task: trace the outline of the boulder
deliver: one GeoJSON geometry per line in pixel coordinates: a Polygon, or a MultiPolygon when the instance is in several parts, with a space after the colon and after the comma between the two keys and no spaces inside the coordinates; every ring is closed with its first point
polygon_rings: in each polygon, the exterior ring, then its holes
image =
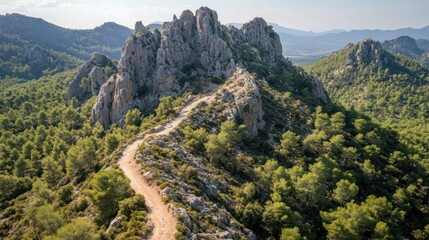
{"type": "Polygon", "coordinates": [[[119,228],[121,227],[121,223],[122,223],[124,219],[122,216],[118,216],[114,218],[110,223],[109,228],[119,228]]]}
{"type": "Polygon", "coordinates": [[[181,216],[181,219],[182,217],[184,223],[187,227],[191,227],[192,224],[191,219],[184,208],[177,208],[174,210],[174,214],[180,216],[181,216]]]}
{"type": "Polygon", "coordinates": [[[197,211],[201,211],[206,208],[204,203],[200,197],[197,197],[193,195],[191,195],[186,197],[186,202],[188,202],[191,207],[195,210],[197,211]]]}

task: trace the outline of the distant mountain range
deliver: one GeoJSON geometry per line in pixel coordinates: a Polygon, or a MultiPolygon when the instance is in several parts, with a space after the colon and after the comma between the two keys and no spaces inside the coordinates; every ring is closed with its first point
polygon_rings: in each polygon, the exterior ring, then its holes
{"type": "MultiPolygon", "coordinates": [[[[269,23],[279,35],[283,46],[284,55],[289,58],[295,63],[299,64],[306,65],[322,57],[329,55],[333,52],[343,48],[347,43],[356,43],[368,38],[379,41],[384,41],[394,39],[403,36],[408,36],[417,39],[420,48],[425,49],[429,49],[429,42],[425,41],[429,39],[429,26],[418,29],[410,28],[403,28],[395,30],[357,30],[347,31],[339,29],[316,33],[311,31],[305,31],[284,27],[274,23],[269,23]]],[[[241,29],[242,23],[231,23],[227,24],[241,29]]]]}
{"type": "MultiPolygon", "coordinates": [[[[338,29],[328,30],[330,31],[319,32],[307,31],[290,28],[284,27],[279,25],[275,23],[269,23],[278,34],[282,33],[291,35],[296,36],[319,36],[331,33],[339,33],[346,32],[346,30],[338,29]]],[[[228,26],[233,26],[237,28],[241,28],[243,24],[239,23],[229,23],[228,26]]]]}
{"type": "Polygon", "coordinates": [[[39,18],[28,17],[20,14],[8,14],[4,15],[0,15],[0,80],[8,76],[12,78],[25,79],[39,78],[43,75],[50,74],[66,70],[75,68],[85,60],[89,59],[94,52],[100,52],[114,59],[119,59],[122,47],[127,38],[133,31],[130,29],[112,22],[105,23],[100,26],[93,29],[83,30],[78,30],[68,29],[57,26],[39,18]]]}
{"type": "Polygon", "coordinates": [[[401,36],[401,37],[391,40],[384,41],[382,44],[383,49],[384,49],[394,54],[400,54],[408,57],[414,59],[421,57],[421,55],[423,55],[425,51],[419,47],[415,39],[412,38],[408,36],[401,36]]]}
{"type": "Polygon", "coordinates": [[[355,30],[342,32],[330,33],[319,35],[316,34],[312,35],[293,35],[290,31],[287,33],[280,32],[279,34],[283,45],[284,55],[288,57],[293,61],[297,63],[301,61],[303,63],[310,62],[324,56],[326,56],[342,48],[349,43],[356,43],[368,38],[379,41],[383,41],[393,39],[402,36],[409,36],[416,39],[422,39],[429,40],[429,26],[420,29],[406,28],[394,30],[355,30]]]}
{"type": "Polygon", "coordinates": [[[60,51],[81,59],[87,59],[91,56],[93,52],[99,52],[115,59],[119,59],[122,46],[127,38],[133,31],[128,28],[112,22],[105,23],[100,26],[93,29],[83,30],[75,30],[63,28],[48,22],[42,19],[30,17],[15,13],[13,14],[0,15],[0,32],[6,34],[16,36],[35,45],[51,50],[60,51]]]}

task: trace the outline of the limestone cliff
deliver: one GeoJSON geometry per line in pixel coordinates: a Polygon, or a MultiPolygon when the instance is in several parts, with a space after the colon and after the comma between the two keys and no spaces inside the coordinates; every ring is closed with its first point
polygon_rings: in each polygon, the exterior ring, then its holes
{"type": "Polygon", "coordinates": [[[227,105],[227,109],[229,114],[229,118],[239,118],[245,124],[252,135],[257,135],[259,129],[265,126],[263,119],[262,101],[256,81],[255,77],[253,76],[247,71],[241,67],[237,67],[236,71],[231,76],[228,82],[224,87],[224,91],[220,99],[221,101],[226,103],[231,101],[233,104],[227,105]]]}
{"type": "Polygon", "coordinates": [[[101,87],[108,79],[112,74],[116,73],[117,70],[114,62],[110,59],[104,55],[97,53],[92,55],[91,59],[84,63],[79,69],[78,73],[68,85],[67,94],[67,100],[70,101],[73,97],[80,101],[87,99],[93,96],[97,96],[101,87]]]}
{"type": "Polygon", "coordinates": [[[347,57],[345,66],[349,66],[359,64],[368,64],[373,63],[380,67],[385,65],[387,62],[387,55],[383,51],[381,43],[370,39],[366,39],[356,45],[347,57]]]}
{"type": "Polygon", "coordinates": [[[137,108],[144,112],[149,112],[156,106],[159,98],[168,95],[175,97],[181,95],[186,88],[200,81],[212,78],[226,79],[234,72],[237,65],[241,60],[240,51],[240,46],[246,43],[251,45],[257,56],[269,66],[275,66],[278,61],[284,61],[282,54],[282,49],[278,35],[271,29],[263,19],[257,18],[246,24],[240,29],[223,27],[218,20],[217,13],[205,6],[196,11],[195,15],[189,10],[184,11],[178,19],[175,15],[171,22],[164,23],[160,31],[151,32],[140,22],[136,23],[135,32],[128,39],[124,45],[118,67],[118,73],[110,78],[102,87],[92,111],[93,119],[102,123],[105,128],[109,127],[111,123],[123,124],[125,114],[129,109],[137,108]]]}

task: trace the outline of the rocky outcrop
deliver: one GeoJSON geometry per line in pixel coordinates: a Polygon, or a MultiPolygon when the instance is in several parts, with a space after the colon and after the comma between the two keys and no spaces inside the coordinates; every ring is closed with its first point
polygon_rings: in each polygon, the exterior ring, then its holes
{"type": "Polygon", "coordinates": [[[282,51],[283,53],[282,47],[279,36],[272,28],[272,27],[268,25],[264,19],[260,18],[255,18],[255,19],[243,25],[241,29],[249,44],[257,48],[260,54],[262,62],[271,66],[275,66],[279,61],[283,59],[282,51]]]}
{"type": "Polygon", "coordinates": [[[253,136],[257,135],[259,129],[263,128],[265,124],[263,120],[262,100],[259,92],[259,88],[256,83],[256,79],[251,74],[241,67],[238,67],[229,79],[231,83],[224,86],[225,90],[221,97],[221,101],[226,103],[230,102],[231,104],[227,108],[231,118],[240,118],[253,136]]]}
{"type": "Polygon", "coordinates": [[[313,81],[312,93],[316,96],[320,98],[324,103],[328,103],[328,96],[324,88],[323,89],[323,84],[319,79],[312,77],[311,76],[312,83],[313,81]]]}
{"type": "Polygon", "coordinates": [[[78,101],[82,101],[94,96],[98,95],[101,87],[108,79],[112,74],[116,73],[116,67],[114,62],[104,55],[95,52],[91,58],[81,66],[78,72],[71,82],[69,83],[67,91],[67,99],[69,102],[72,98],[76,98],[78,101]]]}
{"type": "Polygon", "coordinates": [[[385,41],[382,44],[383,49],[393,54],[400,54],[413,59],[418,59],[424,54],[424,50],[419,48],[417,44],[416,40],[408,36],[402,36],[393,40],[385,41]]]}
{"type": "Polygon", "coordinates": [[[25,51],[25,58],[29,65],[45,65],[49,66],[54,64],[54,57],[46,50],[38,46],[35,46],[25,51]]]}
{"type": "Polygon", "coordinates": [[[356,45],[347,57],[345,65],[350,66],[361,64],[367,65],[368,64],[373,63],[380,67],[385,65],[388,62],[387,55],[383,50],[380,42],[369,39],[366,39],[356,45]]]}
{"type": "Polygon", "coordinates": [[[240,58],[237,48],[244,43],[249,43],[257,50],[259,57],[270,65],[274,65],[279,60],[283,59],[280,41],[278,36],[267,24],[263,19],[258,18],[243,26],[241,30],[234,28],[226,28],[220,24],[216,12],[206,7],[202,7],[196,11],[195,15],[189,10],[184,11],[178,19],[175,15],[173,21],[164,23],[160,31],[151,32],[140,22],[136,23],[135,33],[130,36],[124,45],[118,68],[118,73],[113,77],[101,89],[92,111],[93,119],[102,123],[105,128],[109,127],[111,123],[123,124],[125,114],[129,109],[137,108],[146,113],[151,111],[156,106],[159,98],[168,95],[175,97],[181,95],[185,89],[199,81],[214,78],[227,79],[233,72],[240,58]]]}

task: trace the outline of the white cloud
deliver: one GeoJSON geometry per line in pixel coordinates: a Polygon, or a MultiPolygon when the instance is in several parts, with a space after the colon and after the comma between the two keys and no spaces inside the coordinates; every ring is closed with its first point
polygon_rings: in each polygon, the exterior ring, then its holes
{"type": "Polygon", "coordinates": [[[5,0],[1,1],[3,2],[2,5],[8,6],[12,8],[21,8],[48,7],[54,7],[58,5],[58,0],[8,0],[4,1],[5,0]]]}

